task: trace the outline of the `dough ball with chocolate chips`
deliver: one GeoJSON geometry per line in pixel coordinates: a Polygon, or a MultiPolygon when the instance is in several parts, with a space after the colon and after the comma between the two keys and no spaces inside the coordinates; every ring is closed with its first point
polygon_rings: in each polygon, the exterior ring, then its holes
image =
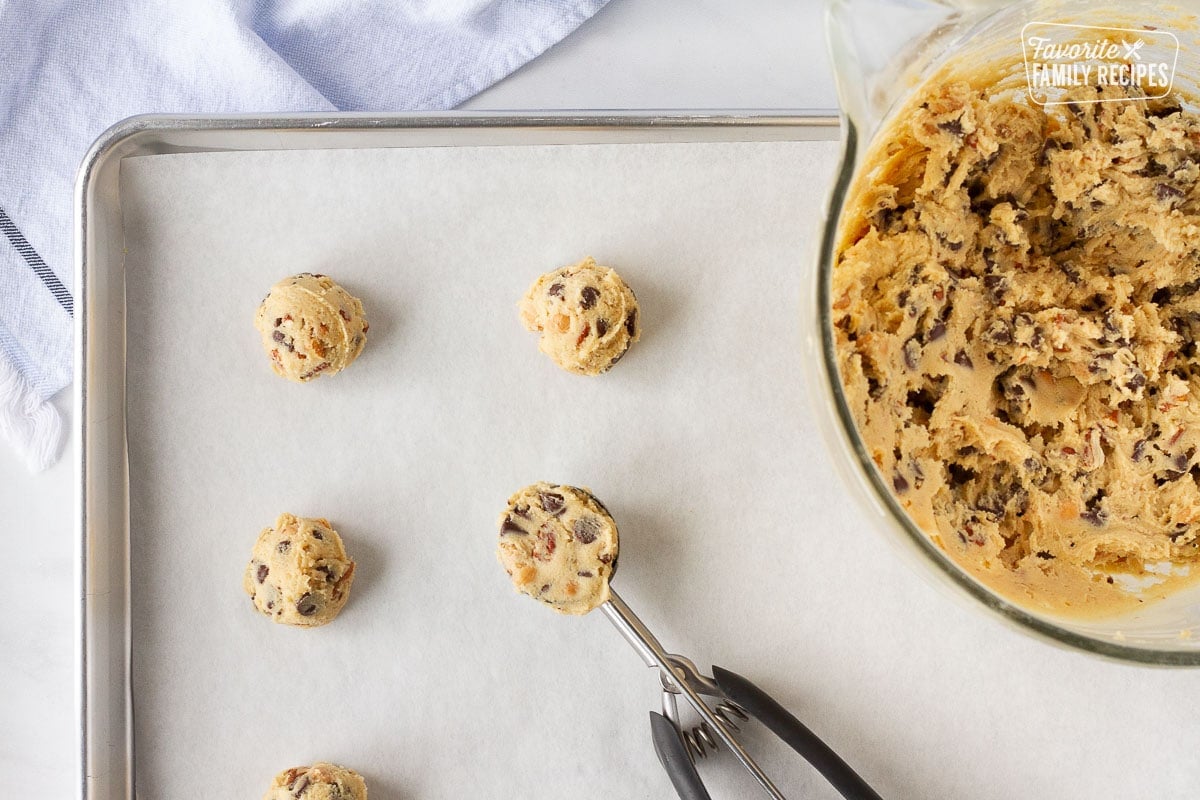
{"type": "Polygon", "coordinates": [[[614,270],[599,265],[589,256],[579,263],[544,274],[536,280],[520,303],[520,318],[528,330],[542,333],[539,348],[562,368],[578,375],[597,375],[610,369],[640,336],[637,301],[634,293],[614,270]]]}
{"type": "Polygon", "coordinates": [[[271,787],[264,796],[262,800],[295,800],[299,798],[306,800],[367,800],[367,787],[362,777],[353,770],[326,762],[319,762],[310,766],[296,767],[283,771],[275,777],[271,787]]]}
{"type": "Polygon", "coordinates": [[[500,516],[498,557],[517,589],[565,614],[585,614],[608,600],[610,580],[618,554],[618,529],[608,510],[586,489],[540,482],[522,489],[510,497],[505,512],[500,516]]]}
{"type": "Polygon", "coordinates": [[[293,381],[306,382],[324,374],[333,375],[351,364],[363,350],[369,328],[361,302],[326,275],[303,273],[284,279],[273,286],[258,308],[255,323],[275,373],[293,381]]]}
{"type": "Polygon", "coordinates": [[[355,563],[347,554],[340,536],[326,519],[298,517],[285,513],[280,515],[273,526],[263,530],[254,546],[251,559],[244,576],[244,587],[258,610],[278,623],[309,627],[323,625],[333,620],[346,603],[353,579],[355,563]]]}

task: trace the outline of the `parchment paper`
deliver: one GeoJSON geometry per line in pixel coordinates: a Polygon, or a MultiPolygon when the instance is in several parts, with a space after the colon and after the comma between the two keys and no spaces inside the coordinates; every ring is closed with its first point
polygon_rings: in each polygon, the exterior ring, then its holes
{"type": "MultiPolygon", "coordinates": [[[[812,422],[800,366],[800,298],[812,266],[816,225],[837,155],[834,143],[455,148],[153,156],[123,162],[121,191],[127,238],[129,433],[132,503],[136,773],[139,798],[260,797],[277,770],[317,760],[338,761],[365,774],[374,798],[666,798],[674,795],[650,747],[647,711],[659,707],[658,680],[599,614],[567,619],[514,592],[494,556],[497,516],[511,491],[540,479],[590,486],[613,512],[621,529],[621,567],[613,584],[670,649],[741,672],[773,694],[834,747],[887,798],[1030,797],[1195,796],[1198,673],[1138,670],[1051,648],[935,591],[896,556],[834,476],[812,422]],[[611,373],[591,380],[557,370],[518,323],[515,303],[539,273],[590,255],[620,270],[642,301],[643,338],[611,373]],[[276,626],[254,612],[240,582],[256,534],[283,511],[330,518],[360,566],[348,607],[332,625],[308,631],[276,626]],[[301,387],[273,376],[251,321],[258,302],[274,281],[298,271],[327,272],[363,299],[371,326],[365,354],[345,372],[301,387]]],[[[789,797],[835,798],[821,778],[762,734],[749,741],[789,797]]],[[[726,752],[702,764],[715,797],[756,797],[756,790],[726,752]]]]}

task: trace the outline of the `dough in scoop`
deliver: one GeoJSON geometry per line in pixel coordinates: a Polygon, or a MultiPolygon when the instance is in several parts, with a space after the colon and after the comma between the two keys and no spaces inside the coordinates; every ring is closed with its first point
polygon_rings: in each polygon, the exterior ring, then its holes
{"type": "Polygon", "coordinates": [[[608,600],[610,580],[618,553],[618,529],[608,511],[587,489],[539,482],[522,489],[509,498],[507,507],[499,520],[500,533],[498,557],[518,590],[565,614],[585,614],[608,600]]]}

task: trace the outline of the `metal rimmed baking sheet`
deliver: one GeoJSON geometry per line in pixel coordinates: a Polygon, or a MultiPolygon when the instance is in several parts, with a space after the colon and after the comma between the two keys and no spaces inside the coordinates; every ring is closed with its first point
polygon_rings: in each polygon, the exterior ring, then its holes
{"type": "MultiPolygon", "coordinates": [[[[662,781],[638,742],[654,682],[592,619],[571,629],[530,602],[517,603],[490,558],[492,516],[507,491],[553,472],[619,498],[660,443],[639,456],[620,446],[606,455],[587,434],[577,440],[591,455],[575,458],[568,429],[557,430],[558,444],[525,448],[526,466],[470,502],[474,517],[448,526],[477,542],[458,616],[439,620],[429,609],[404,623],[403,605],[438,596],[436,568],[394,503],[406,479],[376,480],[391,467],[361,452],[392,433],[414,452],[407,483],[428,487],[424,467],[454,481],[455,427],[521,449],[519,426],[503,432],[470,403],[454,404],[489,387],[481,377],[495,357],[475,350],[500,338],[551,398],[575,395],[580,387],[554,371],[515,323],[514,300],[536,273],[589,253],[622,267],[656,320],[637,355],[582,394],[592,402],[618,397],[600,428],[610,440],[639,405],[703,394],[709,368],[671,362],[670,325],[692,320],[692,336],[705,333],[694,308],[671,297],[718,300],[729,292],[704,273],[744,269],[766,297],[800,284],[797,272],[835,154],[836,121],[827,116],[642,116],[494,117],[137,118],[112,131],[90,154],[79,184],[80,403],[82,792],[93,798],[172,795],[200,774],[180,765],[228,754],[217,791],[260,791],[275,770],[306,759],[331,758],[360,766],[382,791],[433,797],[489,785],[506,794],[558,779],[575,786],[575,763],[540,777],[517,759],[505,783],[503,742],[532,725],[532,742],[547,735],[540,714],[499,722],[527,705],[514,699],[478,709],[478,726],[465,721],[424,682],[439,678],[462,696],[543,682],[547,693],[570,677],[531,677],[506,685],[502,664],[455,671],[463,646],[480,643],[472,618],[494,631],[515,619],[512,638],[490,654],[585,645],[594,658],[628,665],[613,678],[596,675],[590,690],[622,702],[623,730],[588,734],[623,749],[592,764],[592,788],[662,781]],[[335,519],[363,568],[346,619],[315,633],[278,630],[243,607],[238,571],[254,535],[282,506],[335,519]],[[325,268],[349,284],[374,311],[370,356],[336,383],[292,388],[265,371],[255,338],[239,326],[269,283],[289,272],[325,268]],[[359,645],[368,639],[423,651],[399,677],[410,703],[397,706],[393,735],[355,722],[401,690],[359,645]],[[495,252],[495,295],[464,290],[453,277],[473,274],[455,261],[495,252]],[[296,457],[315,450],[321,457],[277,486],[262,451],[272,441],[296,457]],[[278,404],[275,418],[302,426],[308,413],[327,422],[256,435],[241,425],[263,405],[278,404]],[[388,422],[392,399],[422,377],[445,385],[407,399],[407,421],[388,422]],[[269,243],[287,227],[320,234],[287,254],[269,243]],[[440,371],[415,365],[421,353],[460,354],[466,361],[440,371]],[[369,431],[338,448],[320,432],[339,425],[369,431]],[[333,669],[288,671],[296,652],[315,665],[326,646],[333,669]],[[456,773],[463,752],[443,743],[457,740],[489,768],[456,773]],[[439,287],[463,294],[462,320],[432,294],[439,287]],[[416,756],[399,770],[379,767],[390,750],[416,756]],[[253,514],[229,492],[242,487],[263,500],[253,514]],[[305,213],[282,207],[305,192],[320,194],[305,213]],[[389,184],[409,213],[365,198],[384,198],[389,184]],[[743,243],[737,262],[711,242],[743,243]],[[403,269],[426,276],[401,291],[403,269]],[[471,209],[467,198],[482,191],[496,197],[471,209]],[[305,753],[293,736],[327,742],[305,753]],[[284,728],[277,751],[262,737],[284,728]],[[289,701],[313,713],[281,714],[289,701]],[[264,725],[233,724],[244,712],[264,725]],[[519,207],[529,191],[548,197],[519,207]],[[188,240],[192,225],[204,226],[200,240],[188,240]],[[236,629],[262,640],[249,648],[236,629]],[[175,462],[181,448],[200,456],[175,462]],[[354,753],[354,729],[366,737],[354,753]],[[375,511],[356,516],[346,504],[375,511]],[[664,371],[680,384],[656,381],[664,371]],[[442,320],[448,334],[429,333],[442,320]],[[205,544],[195,537],[222,530],[205,544]]],[[[625,552],[649,562],[622,573],[648,575],[678,534],[652,546],[649,509],[625,502],[625,552]]],[[[742,331],[714,331],[713,344],[747,342],[755,312],[744,307],[728,316],[742,331]]],[[[586,697],[546,702],[578,711],[570,727],[613,724],[588,717],[586,697]]],[[[501,397],[493,407],[502,415],[548,413],[501,397]]],[[[794,320],[762,320],[769,330],[794,328],[794,320]]]]}

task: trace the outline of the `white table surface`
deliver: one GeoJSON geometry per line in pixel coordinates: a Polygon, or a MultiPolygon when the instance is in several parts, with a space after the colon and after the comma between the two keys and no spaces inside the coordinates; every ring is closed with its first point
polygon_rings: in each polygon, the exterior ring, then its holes
{"type": "MultiPolygon", "coordinates": [[[[910,760],[884,781],[913,797],[937,797],[938,772],[978,764],[979,780],[1012,786],[1011,795],[1029,798],[1112,797],[1195,798],[1200,792],[1200,715],[1192,711],[1200,692],[1200,672],[1145,669],[1103,662],[1027,639],[989,620],[980,624],[979,675],[946,675],[939,671],[937,625],[912,633],[912,657],[928,664],[930,683],[894,700],[911,713],[914,745],[910,760]],[[1022,709],[1029,726],[1017,737],[1010,728],[998,737],[988,724],[985,702],[954,726],[941,721],[931,736],[920,704],[936,703],[938,681],[990,679],[1002,674],[1018,677],[996,684],[994,704],[1022,709]]],[[[797,0],[612,0],[609,6],[551,52],[465,105],[472,109],[830,108],[835,101],[821,30],[821,2],[797,0]]],[[[68,445],[58,466],[31,476],[10,451],[0,444],[0,509],[6,513],[8,610],[0,615],[0,785],[6,798],[68,798],[75,792],[76,726],[74,656],[74,449],[68,445]]],[[[948,624],[970,624],[976,617],[943,599],[948,624]]],[[[56,399],[69,424],[70,391],[56,399]]],[[[898,581],[922,582],[898,563],[898,581]]],[[[871,701],[869,691],[853,705],[871,701]]]]}

